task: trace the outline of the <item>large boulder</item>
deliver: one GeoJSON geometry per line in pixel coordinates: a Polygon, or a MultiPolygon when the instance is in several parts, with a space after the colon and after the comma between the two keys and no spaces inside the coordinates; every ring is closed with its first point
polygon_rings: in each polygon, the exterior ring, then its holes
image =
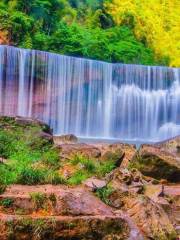
{"type": "Polygon", "coordinates": [[[78,155],[82,155],[88,158],[97,158],[101,156],[101,154],[100,150],[96,147],[92,145],[83,143],[78,143],[74,144],[70,143],[72,144],[62,144],[57,146],[57,150],[58,148],[60,151],[60,156],[62,159],[66,159],[68,160],[72,158],[73,156],[78,155]]]}
{"type": "Polygon", "coordinates": [[[65,143],[65,144],[70,143],[76,143],[78,142],[78,138],[74,135],[72,134],[68,134],[66,135],[54,136],[53,139],[55,144],[58,145],[65,143]]]}
{"type": "Polygon", "coordinates": [[[164,150],[165,150],[177,156],[178,157],[180,157],[180,136],[178,136],[173,138],[172,138],[168,140],[155,144],[157,146],[164,150]]]}
{"type": "Polygon", "coordinates": [[[154,178],[159,180],[162,179],[167,179],[168,181],[175,182],[179,182],[180,180],[180,157],[175,154],[170,152],[170,151],[165,150],[159,146],[147,145],[142,145],[132,161],[130,166],[139,169],[143,174],[154,178]]]}
{"type": "MultiPolygon", "coordinates": [[[[117,167],[122,166],[122,167],[126,167],[132,159],[136,151],[136,149],[134,145],[125,144],[121,143],[115,143],[111,144],[105,143],[93,143],[89,144],[81,143],[75,143],[75,138],[72,143],[71,141],[66,141],[66,134],[65,136],[59,137],[54,137],[54,141],[56,145],[56,148],[59,149],[60,153],[60,157],[67,160],[71,159],[74,155],[82,155],[91,159],[97,159],[102,162],[112,161],[117,167]]],[[[67,135],[67,136],[69,140],[69,135],[67,135]]]]}

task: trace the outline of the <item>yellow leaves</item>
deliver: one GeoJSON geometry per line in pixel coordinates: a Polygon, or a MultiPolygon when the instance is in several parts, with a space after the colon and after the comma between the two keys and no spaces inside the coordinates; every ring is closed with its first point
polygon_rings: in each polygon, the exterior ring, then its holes
{"type": "Polygon", "coordinates": [[[164,57],[168,57],[170,60],[170,66],[180,66],[180,4],[180,0],[112,0],[112,3],[106,3],[106,8],[110,15],[111,14],[115,22],[120,25],[127,21],[127,15],[132,15],[134,19],[134,31],[138,39],[146,39],[149,46],[153,48],[157,56],[164,57]]]}

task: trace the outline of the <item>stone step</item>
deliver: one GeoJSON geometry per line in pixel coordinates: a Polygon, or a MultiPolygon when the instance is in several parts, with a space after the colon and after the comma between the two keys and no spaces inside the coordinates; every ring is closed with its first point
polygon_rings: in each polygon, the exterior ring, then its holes
{"type": "Polygon", "coordinates": [[[12,215],[0,214],[0,239],[5,240],[9,239],[13,237],[14,240],[20,240],[29,239],[33,240],[38,239],[45,240],[49,239],[53,240],[56,239],[69,240],[74,238],[77,239],[104,239],[104,237],[113,237],[111,236],[120,237],[117,239],[129,239],[130,234],[128,225],[124,219],[119,216],[80,216],[76,217],[64,216],[42,217],[38,216],[18,216],[12,215]]]}

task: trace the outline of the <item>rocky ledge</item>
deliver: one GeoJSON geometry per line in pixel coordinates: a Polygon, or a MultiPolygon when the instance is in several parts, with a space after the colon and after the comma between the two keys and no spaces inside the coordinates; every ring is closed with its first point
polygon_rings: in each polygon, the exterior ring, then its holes
{"type": "Polygon", "coordinates": [[[36,120],[17,117],[0,117],[0,124],[0,229],[0,240],[12,239],[17,240],[36,240],[79,239],[109,240],[113,239],[132,240],[150,239],[155,240],[177,240],[180,229],[180,159],[179,150],[180,136],[167,141],[153,145],[143,145],[137,150],[134,145],[119,143],[112,144],[104,143],[89,144],[79,143],[77,138],[72,135],[53,137],[51,129],[45,124],[36,120]]]}

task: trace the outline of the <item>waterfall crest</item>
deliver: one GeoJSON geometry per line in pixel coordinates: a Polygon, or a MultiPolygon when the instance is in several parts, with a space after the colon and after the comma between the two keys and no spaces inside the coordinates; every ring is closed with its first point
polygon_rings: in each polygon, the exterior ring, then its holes
{"type": "Polygon", "coordinates": [[[87,137],[110,138],[116,138],[128,140],[139,139],[139,140],[158,141],[180,134],[180,69],[176,68],[119,64],[114,64],[80,58],[66,56],[50,53],[32,50],[27,50],[6,46],[0,46],[0,113],[4,115],[17,115],[38,118],[48,123],[54,130],[54,134],[60,134],[73,133],[79,136],[87,137]]]}

